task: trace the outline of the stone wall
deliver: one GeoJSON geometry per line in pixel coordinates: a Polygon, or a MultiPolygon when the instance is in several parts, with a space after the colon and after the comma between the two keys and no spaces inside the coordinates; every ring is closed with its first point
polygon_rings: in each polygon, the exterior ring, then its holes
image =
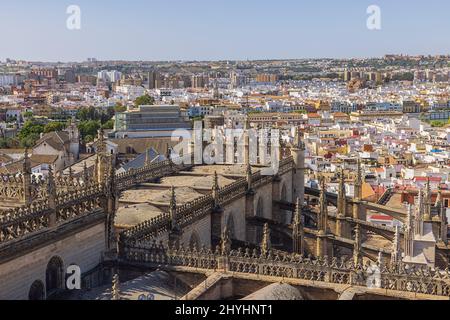
{"type": "Polygon", "coordinates": [[[199,246],[206,246],[208,249],[211,245],[211,217],[212,216],[208,215],[190,225],[184,228],[183,227],[183,232],[181,242],[187,247],[190,243],[191,238],[194,233],[198,236],[198,240],[200,241],[199,246]]]}
{"type": "Polygon", "coordinates": [[[30,288],[34,281],[41,280],[45,287],[46,277],[46,269],[49,262],[53,257],[58,257],[62,259],[64,266],[63,270],[66,271],[68,266],[75,264],[79,266],[83,274],[95,268],[101,262],[103,253],[106,249],[105,238],[105,230],[104,221],[90,228],[40,248],[34,251],[7,262],[0,265],[0,300],[27,300],[30,288]]]}

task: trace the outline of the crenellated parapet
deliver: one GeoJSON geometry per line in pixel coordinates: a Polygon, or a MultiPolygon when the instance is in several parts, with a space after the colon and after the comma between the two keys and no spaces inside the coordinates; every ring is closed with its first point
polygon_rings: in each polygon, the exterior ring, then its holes
{"type": "Polygon", "coordinates": [[[76,189],[66,193],[61,193],[56,196],[56,199],[48,198],[43,200],[35,201],[28,205],[8,210],[0,214],[0,244],[23,237],[29,234],[49,227],[53,227],[51,222],[61,224],[81,216],[88,215],[101,208],[99,200],[104,194],[104,186],[96,184],[82,189],[76,189]]]}
{"type": "Polygon", "coordinates": [[[195,248],[186,248],[182,245],[177,248],[168,247],[156,242],[146,243],[141,242],[130,246],[125,246],[121,258],[123,262],[148,266],[169,267],[184,267],[207,270],[218,270],[221,261],[227,261],[227,270],[235,274],[247,274],[304,280],[365,287],[372,289],[380,289],[450,297],[450,273],[448,269],[442,270],[437,268],[419,267],[413,267],[402,264],[385,265],[378,263],[355,264],[353,259],[323,257],[318,259],[301,255],[270,251],[266,253],[259,249],[242,249],[225,251],[218,247],[214,250],[203,248],[199,250],[195,248]]]}

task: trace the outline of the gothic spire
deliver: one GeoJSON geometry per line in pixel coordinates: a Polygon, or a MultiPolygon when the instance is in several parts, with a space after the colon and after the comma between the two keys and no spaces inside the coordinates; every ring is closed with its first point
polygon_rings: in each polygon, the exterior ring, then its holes
{"type": "Polygon", "coordinates": [[[415,208],[415,213],[413,219],[413,226],[416,235],[423,235],[423,224],[424,216],[426,209],[426,205],[424,199],[424,195],[421,189],[419,192],[419,197],[418,201],[419,205],[415,208]]]}
{"type": "MultiPolygon", "coordinates": [[[[434,206],[439,209],[442,208],[443,205],[442,190],[441,186],[439,184],[438,188],[438,192],[437,197],[435,203],[435,205],[434,206]]],[[[439,212],[440,214],[440,209],[439,212]]]]}
{"type": "Polygon", "coordinates": [[[252,189],[252,168],[250,164],[251,163],[247,163],[246,174],[247,185],[247,189],[250,190],[252,189]]]}
{"type": "Polygon", "coordinates": [[[56,195],[56,187],[54,178],[53,171],[51,166],[50,165],[48,170],[47,185],[47,197],[49,201],[55,201],[56,195]]]}
{"type": "Polygon", "coordinates": [[[323,176],[321,179],[321,188],[319,202],[319,211],[320,209],[319,216],[319,221],[318,226],[319,230],[326,234],[327,233],[328,223],[328,209],[326,195],[326,186],[325,179],[323,176]]]}
{"type": "Polygon", "coordinates": [[[414,225],[413,206],[409,204],[408,203],[407,210],[407,219],[405,227],[405,231],[404,240],[405,241],[404,248],[405,256],[409,257],[413,256],[414,233],[414,225]]]}
{"type": "Polygon", "coordinates": [[[354,261],[355,265],[359,264],[360,261],[361,263],[361,235],[360,228],[359,224],[356,224],[355,231],[354,229],[355,236],[353,252],[354,261]]]}
{"type": "Polygon", "coordinates": [[[113,194],[115,191],[115,187],[116,179],[115,181],[116,175],[115,177],[116,172],[114,164],[114,159],[115,158],[111,157],[110,161],[108,177],[110,192],[113,194]]]}
{"type": "Polygon", "coordinates": [[[27,147],[24,152],[23,167],[23,172],[22,172],[24,175],[31,174],[31,162],[29,156],[29,150],[27,147]]]}
{"type": "Polygon", "coordinates": [[[172,228],[176,226],[176,219],[177,221],[176,212],[177,207],[176,198],[175,188],[173,185],[171,188],[171,196],[169,206],[169,211],[170,219],[172,224],[172,228]]]}
{"type": "Polygon", "coordinates": [[[32,201],[31,188],[32,188],[31,184],[32,174],[31,161],[28,155],[28,148],[25,149],[23,164],[22,176],[23,180],[23,189],[24,187],[23,199],[22,199],[26,205],[30,204],[32,201]]]}
{"type": "Polygon", "coordinates": [[[69,166],[69,179],[72,180],[73,178],[73,173],[72,166],[69,166]]]}
{"type": "Polygon", "coordinates": [[[357,163],[357,174],[355,184],[355,196],[357,199],[361,199],[362,195],[363,176],[362,171],[361,160],[358,156],[357,163]]]}
{"type": "Polygon", "coordinates": [[[225,227],[222,233],[221,238],[221,247],[222,255],[226,255],[230,252],[231,248],[231,244],[230,233],[227,225],[225,225],[225,227]]]}
{"type": "Polygon", "coordinates": [[[344,170],[345,169],[341,168],[339,176],[339,180],[338,199],[338,215],[341,216],[345,216],[346,214],[346,198],[345,179],[344,170]]]}
{"type": "Polygon", "coordinates": [[[431,215],[432,199],[432,193],[430,179],[431,178],[427,177],[426,190],[425,189],[424,200],[424,210],[423,215],[424,215],[426,220],[427,220],[431,219],[431,215]]]}
{"type": "Polygon", "coordinates": [[[87,183],[88,185],[89,179],[89,173],[87,167],[86,161],[84,161],[83,172],[83,178],[85,186],[87,183]]]}
{"type": "Polygon", "coordinates": [[[294,224],[295,225],[301,225],[302,223],[302,218],[301,205],[300,200],[301,199],[297,198],[295,211],[294,216],[294,220],[293,218],[294,224]]]}
{"type": "Polygon", "coordinates": [[[263,237],[261,247],[261,251],[265,256],[271,249],[270,230],[268,223],[265,223],[263,233],[263,237]]]}
{"type": "Polygon", "coordinates": [[[212,192],[215,207],[218,207],[219,205],[219,193],[220,187],[219,189],[218,175],[216,170],[214,173],[213,179],[212,192]]]}
{"type": "Polygon", "coordinates": [[[169,144],[166,144],[166,156],[165,154],[166,159],[170,162],[172,161],[171,152],[172,154],[169,144]]]}
{"type": "Polygon", "coordinates": [[[104,132],[102,128],[101,127],[98,131],[97,136],[97,154],[99,154],[104,155],[106,152],[106,144],[104,138],[104,132]]]}
{"type": "Polygon", "coordinates": [[[300,199],[298,198],[297,197],[296,209],[294,214],[293,225],[293,232],[292,236],[293,242],[293,252],[299,254],[304,254],[304,249],[303,245],[304,237],[304,231],[302,218],[301,207],[300,199]]]}
{"type": "Polygon", "coordinates": [[[393,240],[391,256],[391,265],[394,266],[398,264],[400,262],[401,258],[400,238],[400,233],[399,228],[397,225],[395,228],[395,235],[393,240]]]}
{"type": "Polygon", "coordinates": [[[295,133],[293,145],[293,147],[300,150],[304,150],[305,148],[304,142],[301,140],[300,135],[298,128],[296,128],[295,133]]]}
{"type": "Polygon", "coordinates": [[[113,277],[111,295],[111,300],[120,300],[120,285],[119,278],[118,274],[115,274],[113,277]]]}
{"type": "Polygon", "coordinates": [[[381,249],[378,254],[377,262],[378,266],[381,266],[383,263],[383,257],[381,249]]]}

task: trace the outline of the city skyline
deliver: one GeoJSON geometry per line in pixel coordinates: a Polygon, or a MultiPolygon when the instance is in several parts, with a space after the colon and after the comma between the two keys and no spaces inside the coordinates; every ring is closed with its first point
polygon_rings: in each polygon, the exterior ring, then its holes
{"type": "Polygon", "coordinates": [[[433,55],[450,53],[450,45],[442,41],[450,25],[445,13],[450,7],[445,1],[433,0],[423,3],[376,1],[362,1],[357,4],[347,0],[338,3],[322,0],[313,2],[284,0],[273,3],[249,1],[242,3],[235,1],[220,1],[210,2],[198,0],[187,3],[178,0],[145,2],[140,0],[124,3],[114,3],[98,2],[94,4],[87,1],[57,1],[47,0],[38,4],[21,1],[2,4],[0,15],[0,27],[11,31],[4,34],[0,59],[12,58],[21,60],[55,62],[78,62],[93,57],[103,60],[160,61],[270,60],[275,59],[328,58],[352,58],[379,57],[385,54],[433,55]],[[366,11],[370,5],[378,5],[381,10],[381,30],[369,30],[365,24],[369,15],[366,11]],[[81,30],[69,30],[65,23],[70,15],[65,12],[70,5],[78,5],[81,10],[81,30]]]}

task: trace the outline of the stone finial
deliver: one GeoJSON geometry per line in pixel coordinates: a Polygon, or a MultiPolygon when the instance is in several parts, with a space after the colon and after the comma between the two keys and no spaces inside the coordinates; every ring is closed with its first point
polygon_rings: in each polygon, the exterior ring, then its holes
{"type": "Polygon", "coordinates": [[[104,137],[104,133],[103,129],[100,128],[98,131],[97,136],[97,154],[102,154],[106,153],[106,145],[104,137]]]}
{"type": "Polygon", "coordinates": [[[89,177],[89,174],[87,166],[86,161],[84,161],[83,172],[83,178],[85,186],[87,183],[88,185],[89,179],[90,181],[89,177]]]}
{"type": "Polygon", "coordinates": [[[439,184],[438,188],[438,192],[434,206],[436,207],[434,208],[438,208],[438,212],[440,215],[440,210],[443,206],[442,188],[439,184]]]}
{"type": "Polygon", "coordinates": [[[418,197],[416,199],[417,206],[419,210],[419,212],[423,212],[424,210],[424,191],[421,189],[419,189],[418,197]]]}
{"type": "Polygon", "coordinates": [[[231,249],[231,244],[230,233],[228,227],[229,226],[225,226],[221,236],[221,249],[222,255],[228,255],[231,249]]]}
{"type": "Polygon", "coordinates": [[[432,193],[430,179],[431,178],[427,177],[426,189],[425,190],[423,203],[424,207],[424,211],[423,213],[425,220],[430,220],[431,218],[432,197],[432,193]]]}
{"type": "Polygon", "coordinates": [[[297,198],[296,202],[296,206],[294,216],[293,222],[294,220],[294,225],[302,225],[302,214],[301,209],[302,207],[300,202],[300,198],[297,198]]]}
{"type": "Polygon", "coordinates": [[[47,196],[49,200],[52,199],[56,198],[56,187],[54,178],[53,171],[51,166],[50,165],[48,170],[47,185],[47,196]]]}
{"type": "Polygon", "coordinates": [[[424,194],[422,190],[420,190],[419,193],[418,205],[415,209],[414,215],[413,218],[413,226],[416,235],[423,235],[423,224],[424,218],[426,219],[430,218],[426,212],[426,205],[424,201],[424,194]]]}
{"type": "Polygon", "coordinates": [[[176,195],[175,188],[173,185],[171,188],[171,196],[169,206],[169,214],[172,227],[172,229],[178,228],[177,227],[177,214],[176,209],[177,211],[176,195]]]}
{"type": "Polygon", "coordinates": [[[400,245],[400,235],[399,226],[396,226],[395,229],[395,235],[393,240],[391,256],[391,265],[395,266],[396,265],[400,262],[401,258],[400,245]]]}
{"type": "Polygon", "coordinates": [[[29,155],[29,150],[27,147],[24,152],[23,165],[23,170],[22,170],[24,175],[31,174],[31,163],[29,155]]]}
{"type": "Polygon", "coordinates": [[[357,185],[361,186],[363,182],[362,171],[361,159],[362,158],[358,157],[357,162],[357,176],[355,184],[359,184],[357,185]]]}
{"type": "Polygon", "coordinates": [[[354,261],[355,265],[358,265],[361,261],[361,235],[360,228],[359,224],[356,224],[356,226],[354,230],[355,235],[353,253],[354,261]]]}
{"type": "Polygon", "coordinates": [[[263,231],[263,237],[261,247],[261,251],[265,256],[271,249],[270,230],[268,223],[265,223],[263,231]]]}
{"type": "Polygon", "coordinates": [[[305,145],[303,141],[301,140],[300,135],[298,128],[296,128],[295,133],[293,145],[294,148],[301,150],[305,150],[305,145]]]}
{"type": "Polygon", "coordinates": [[[112,283],[111,296],[111,300],[120,300],[120,288],[119,275],[117,274],[116,273],[113,277],[112,283]]]}
{"type": "Polygon", "coordinates": [[[73,170],[71,165],[69,168],[69,179],[72,180],[73,178],[73,170]]]}
{"type": "Polygon", "coordinates": [[[214,201],[214,206],[217,207],[219,206],[219,192],[220,188],[219,187],[218,176],[217,171],[214,172],[212,190],[212,194],[214,201]]]}
{"type": "Polygon", "coordinates": [[[115,158],[111,157],[110,161],[108,177],[109,186],[111,194],[115,193],[115,191],[116,175],[115,177],[116,172],[114,164],[114,159],[115,158]]]}
{"type": "Polygon", "coordinates": [[[295,214],[294,212],[293,227],[293,232],[292,236],[293,242],[293,252],[297,254],[304,254],[304,248],[303,244],[304,238],[304,234],[302,216],[300,199],[298,198],[297,197],[296,207],[295,214]]]}
{"type": "Polygon", "coordinates": [[[409,204],[408,203],[407,210],[407,219],[405,227],[404,246],[405,257],[409,257],[413,255],[414,235],[415,230],[414,225],[415,227],[415,221],[413,211],[413,206],[409,204]]]}
{"type": "Polygon", "coordinates": [[[166,154],[165,156],[167,160],[171,163],[172,161],[172,151],[169,145],[170,144],[166,144],[166,154]]]}
{"type": "Polygon", "coordinates": [[[320,181],[321,187],[319,202],[319,222],[318,227],[321,232],[326,234],[327,233],[328,225],[328,206],[326,196],[326,191],[327,193],[325,179],[323,176],[320,181]]]}
{"type": "Polygon", "coordinates": [[[338,199],[338,215],[342,217],[346,215],[346,196],[345,181],[345,177],[344,170],[342,167],[339,174],[339,180],[338,199]]]}
{"type": "Polygon", "coordinates": [[[246,174],[247,185],[247,189],[250,190],[252,189],[252,168],[250,163],[247,163],[246,174]]]}

